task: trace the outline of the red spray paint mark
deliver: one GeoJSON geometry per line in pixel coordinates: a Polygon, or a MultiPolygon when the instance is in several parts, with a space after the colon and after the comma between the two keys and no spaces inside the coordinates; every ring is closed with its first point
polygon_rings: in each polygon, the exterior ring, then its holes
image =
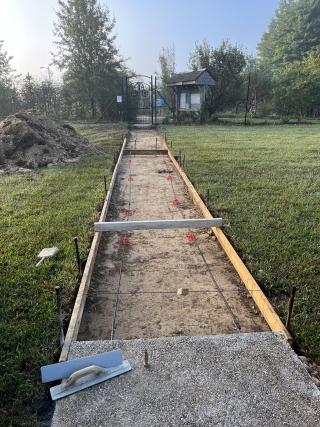
{"type": "Polygon", "coordinates": [[[189,242],[190,241],[194,241],[197,240],[195,234],[191,233],[188,237],[189,242]]]}

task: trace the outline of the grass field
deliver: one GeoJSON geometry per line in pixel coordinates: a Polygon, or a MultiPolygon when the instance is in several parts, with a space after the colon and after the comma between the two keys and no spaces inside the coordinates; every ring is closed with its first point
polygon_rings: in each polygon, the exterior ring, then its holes
{"type": "Polygon", "coordinates": [[[93,233],[93,222],[98,218],[104,195],[104,174],[110,180],[111,176],[110,169],[113,162],[113,152],[118,149],[122,136],[127,132],[125,124],[113,126],[109,125],[73,126],[93,143],[104,149],[107,155],[85,159],[74,165],[65,165],[39,169],[33,174],[4,176],[0,177],[0,221],[2,225],[0,239],[0,289],[1,293],[0,316],[0,425],[5,427],[25,425],[36,425],[35,416],[28,415],[28,406],[32,400],[41,395],[43,388],[40,375],[40,367],[53,362],[54,358],[60,351],[55,286],[59,285],[62,289],[64,316],[68,314],[73,291],[78,283],[76,258],[73,237],[78,236],[81,257],[85,258],[89,250],[93,233]],[[34,267],[38,260],[37,255],[43,247],[59,247],[59,253],[52,259],[47,259],[40,267],[34,267]]]}
{"type": "Polygon", "coordinates": [[[275,306],[284,322],[287,312],[287,303],[292,285],[297,285],[297,290],[291,326],[292,331],[298,344],[305,353],[320,360],[320,269],[319,265],[320,243],[320,125],[302,126],[283,125],[283,126],[228,127],[216,126],[162,126],[162,132],[167,135],[168,142],[173,141],[173,153],[178,156],[180,148],[186,157],[185,171],[199,193],[205,197],[208,187],[210,191],[210,209],[214,215],[223,218],[225,232],[242,258],[254,277],[269,297],[277,293],[287,294],[288,298],[280,298],[285,303],[275,306]]]}
{"type": "MultiPolygon", "coordinates": [[[[284,124],[284,122],[293,124],[297,122],[297,118],[291,117],[284,117],[273,115],[269,115],[261,117],[258,115],[256,116],[249,113],[248,112],[246,120],[248,126],[263,125],[280,125],[284,124]]],[[[207,118],[203,123],[211,125],[213,124],[218,126],[219,125],[244,125],[245,118],[245,114],[243,112],[236,114],[231,112],[225,113],[220,113],[214,114],[211,118],[207,118]]],[[[199,123],[199,116],[194,112],[190,113],[188,112],[181,115],[181,120],[182,124],[195,124],[199,123]]],[[[302,123],[320,124],[320,117],[307,117],[302,119],[302,123]]]]}

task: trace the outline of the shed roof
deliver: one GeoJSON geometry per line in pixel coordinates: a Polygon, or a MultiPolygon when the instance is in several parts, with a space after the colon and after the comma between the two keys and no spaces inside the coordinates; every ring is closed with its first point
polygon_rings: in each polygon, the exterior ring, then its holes
{"type": "MultiPolygon", "coordinates": [[[[212,81],[211,84],[214,85],[215,81],[213,77],[210,72],[206,69],[198,69],[200,70],[196,70],[187,72],[183,72],[175,74],[167,81],[167,85],[171,86],[177,84],[177,85],[186,84],[190,84],[195,83],[195,82],[203,73],[207,74],[211,77],[212,81]]],[[[209,84],[211,83],[206,83],[209,84]]]]}

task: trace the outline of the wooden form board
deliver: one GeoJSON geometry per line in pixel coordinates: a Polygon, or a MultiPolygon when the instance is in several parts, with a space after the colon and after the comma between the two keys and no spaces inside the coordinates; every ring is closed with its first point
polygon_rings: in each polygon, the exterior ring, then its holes
{"type": "MultiPolygon", "coordinates": [[[[63,362],[67,361],[69,350],[72,342],[76,341],[86,300],[92,274],[94,264],[98,249],[99,244],[101,237],[101,232],[95,232],[90,251],[87,260],[86,265],[81,282],[68,329],[60,356],[59,362],[63,362]]],[[[100,217],[99,222],[104,222],[106,217],[111,198],[112,193],[118,169],[123,155],[126,139],[124,139],[119,157],[115,167],[104,204],[100,217]]]]}
{"type": "Polygon", "coordinates": [[[115,222],[100,222],[94,223],[94,227],[95,231],[118,231],[139,230],[166,229],[189,228],[216,227],[222,227],[222,218],[215,219],[211,219],[194,219],[172,220],[139,221],[115,222]]]}
{"type": "Polygon", "coordinates": [[[162,149],[153,149],[155,150],[149,149],[130,149],[126,148],[124,151],[123,155],[131,155],[129,154],[136,155],[168,155],[168,150],[162,149]]]}
{"type": "MultiPolygon", "coordinates": [[[[220,228],[212,227],[212,229],[222,247],[226,253],[254,300],[268,324],[272,332],[276,332],[281,331],[290,344],[292,344],[293,339],[268,300],[240,258],[220,228]]],[[[202,212],[205,218],[213,218],[193,186],[168,149],[168,151],[168,155],[183,179],[188,188],[189,191],[193,198],[195,204],[202,212]]],[[[164,141],[164,145],[167,150],[168,148],[164,141]]]]}

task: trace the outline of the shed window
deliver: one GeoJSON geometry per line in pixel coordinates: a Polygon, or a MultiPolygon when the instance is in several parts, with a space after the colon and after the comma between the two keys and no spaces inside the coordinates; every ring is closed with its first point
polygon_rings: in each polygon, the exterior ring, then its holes
{"type": "Polygon", "coordinates": [[[186,107],[187,98],[187,94],[185,93],[180,93],[180,107],[181,109],[185,109],[186,107]]]}
{"type": "Polygon", "coordinates": [[[191,109],[200,109],[200,103],[201,105],[200,98],[201,100],[200,96],[201,96],[199,92],[197,93],[191,93],[191,109]]]}

